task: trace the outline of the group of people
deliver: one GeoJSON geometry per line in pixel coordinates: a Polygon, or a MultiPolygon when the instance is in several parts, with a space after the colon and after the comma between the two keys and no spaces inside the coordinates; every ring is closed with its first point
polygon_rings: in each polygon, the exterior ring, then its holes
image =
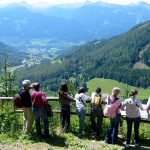
{"type": "MultiPolygon", "coordinates": [[[[79,128],[78,137],[80,138],[85,135],[84,129],[84,125],[86,113],[87,104],[86,103],[88,100],[91,101],[91,114],[90,116],[92,135],[97,140],[102,130],[103,117],[105,116],[110,119],[110,125],[108,131],[105,136],[105,142],[109,144],[118,144],[118,132],[119,124],[121,120],[121,110],[126,110],[127,132],[127,138],[126,147],[130,146],[132,126],[134,122],[134,138],[135,146],[139,146],[139,129],[141,117],[140,113],[140,109],[143,110],[147,110],[149,117],[150,115],[150,97],[149,99],[146,108],[143,108],[142,103],[137,99],[138,91],[136,90],[132,90],[129,95],[129,98],[122,102],[122,101],[119,97],[121,91],[119,87],[114,87],[110,96],[104,97],[102,95],[102,91],[100,87],[97,87],[90,97],[85,94],[85,90],[83,87],[79,88],[78,93],[74,96],[69,92],[67,84],[63,83],[60,87],[58,93],[61,112],[60,117],[60,121],[61,129],[70,130],[70,103],[75,100],[76,104],[76,110],[78,115],[79,121],[79,128]]],[[[22,87],[19,94],[23,103],[24,121],[24,131],[27,132],[33,131],[32,130],[33,119],[34,121],[35,119],[36,133],[38,136],[42,136],[49,137],[49,128],[48,117],[46,112],[46,108],[48,104],[45,94],[40,89],[40,83],[33,83],[32,86],[30,80],[24,80],[22,83],[22,87]],[[41,118],[44,123],[44,135],[42,134],[41,125],[41,118]],[[33,86],[34,90],[30,95],[29,89],[33,86]]]]}

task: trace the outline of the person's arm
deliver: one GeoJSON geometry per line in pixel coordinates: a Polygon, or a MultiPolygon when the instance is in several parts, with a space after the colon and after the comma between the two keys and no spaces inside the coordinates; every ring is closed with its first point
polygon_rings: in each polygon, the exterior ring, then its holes
{"type": "Polygon", "coordinates": [[[108,97],[104,96],[106,97],[102,96],[101,97],[101,104],[103,104],[103,105],[107,104],[106,99],[108,97]]]}
{"type": "Polygon", "coordinates": [[[139,108],[143,111],[144,111],[143,105],[142,105],[141,101],[138,100],[136,103],[139,108]]]}
{"type": "Polygon", "coordinates": [[[122,102],[121,110],[125,111],[124,110],[126,109],[123,108],[125,108],[127,104],[127,100],[123,101],[125,102],[122,102]]]}
{"type": "Polygon", "coordinates": [[[150,117],[150,97],[147,103],[146,109],[148,116],[149,119],[150,117]]]}
{"type": "Polygon", "coordinates": [[[95,93],[92,93],[91,98],[91,103],[94,103],[95,93]]]}
{"type": "Polygon", "coordinates": [[[45,105],[49,104],[48,103],[48,101],[44,92],[42,92],[42,99],[45,105]]]}
{"type": "Polygon", "coordinates": [[[72,96],[70,95],[72,94],[68,95],[65,91],[63,94],[64,99],[68,100],[69,101],[74,101],[74,97],[72,96]]]}

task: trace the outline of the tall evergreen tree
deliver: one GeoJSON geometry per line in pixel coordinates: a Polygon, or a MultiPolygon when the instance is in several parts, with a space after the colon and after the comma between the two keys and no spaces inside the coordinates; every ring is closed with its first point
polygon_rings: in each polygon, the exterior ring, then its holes
{"type": "Polygon", "coordinates": [[[0,64],[0,96],[4,96],[6,97],[13,96],[13,95],[16,91],[15,82],[15,78],[12,74],[10,66],[8,60],[8,55],[5,53],[4,55],[2,64],[0,64]]]}

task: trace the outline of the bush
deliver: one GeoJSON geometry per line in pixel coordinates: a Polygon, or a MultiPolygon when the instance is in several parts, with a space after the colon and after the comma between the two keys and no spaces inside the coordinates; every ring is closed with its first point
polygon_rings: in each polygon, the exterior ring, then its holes
{"type": "Polygon", "coordinates": [[[20,130],[21,130],[22,127],[21,118],[20,114],[14,112],[14,110],[13,106],[11,102],[7,102],[1,107],[0,112],[0,133],[10,133],[8,132],[14,133],[20,130]]]}

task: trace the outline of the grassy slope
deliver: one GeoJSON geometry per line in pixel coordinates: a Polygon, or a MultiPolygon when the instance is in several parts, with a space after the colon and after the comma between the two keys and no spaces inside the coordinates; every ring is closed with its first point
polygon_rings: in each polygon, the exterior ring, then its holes
{"type": "Polygon", "coordinates": [[[95,78],[93,79],[88,82],[87,83],[87,87],[88,87],[90,92],[95,91],[96,87],[99,86],[102,88],[103,93],[111,93],[112,88],[114,87],[118,87],[122,89],[122,93],[123,92],[128,88],[129,89],[135,89],[135,88],[139,90],[139,98],[142,99],[147,99],[150,95],[150,89],[137,88],[132,86],[128,86],[127,84],[121,83],[117,81],[109,79],[97,78],[95,78]]]}

